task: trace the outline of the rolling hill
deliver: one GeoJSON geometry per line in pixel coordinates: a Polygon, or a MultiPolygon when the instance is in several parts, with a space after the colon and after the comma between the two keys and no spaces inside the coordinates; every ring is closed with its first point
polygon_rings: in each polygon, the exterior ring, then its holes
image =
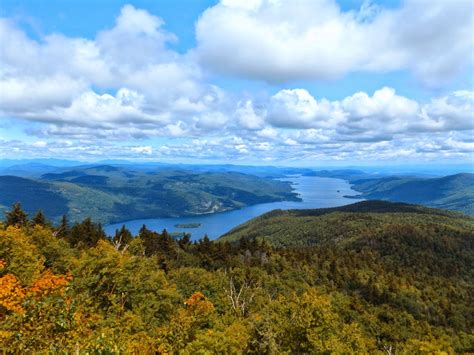
{"type": "Polygon", "coordinates": [[[90,216],[95,220],[104,223],[109,223],[141,218],[166,217],[201,214],[226,211],[253,204],[286,200],[298,200],[289,183],[235,172],[199,172],[163,168],[152,171],[142,171],[107,165],[86,167],[78,167],[55,173],[47,173],[36,179],[30,179],[13,176],[0,176],[0,209],[7,209],[15,202],[21,202],[26,211],[31,214],[41,207],[50,219],[57,221],[62,214],[68,214],[71,220],[77,221],[90,216]]]}
{"type": "Polygon", "coordinates": [[[418,204],[438,208],[460,211],[470,215],[474,215],[474,174],[467,173],[463,173],[437,178],[397,177],[388,177],[373,179],[356,179],[350,181],[354,190],[361,192],[358,198],[374,200],[385,200],[418,204]]]}
{"type": "Polygon", "coordinates": [[[474,230],[474,219],[459,213],[400,203],[394,203],[383,201],[363,201],[357,203],[340,207],[308,210],[275,210],[262,215],[239,226],[222,236],[219,240],[234,242],[243,238],[250,239],[255,238],[264,239],[276,247],[308,247],[327,243],[341,247],[366,240],[369,236],[384,230],[399,227],[403,230],[403,226],[408,225],[419,230],[431,230],[435,228],[445,231],[448,235],[460,231],[466,232],[474,230]]]}

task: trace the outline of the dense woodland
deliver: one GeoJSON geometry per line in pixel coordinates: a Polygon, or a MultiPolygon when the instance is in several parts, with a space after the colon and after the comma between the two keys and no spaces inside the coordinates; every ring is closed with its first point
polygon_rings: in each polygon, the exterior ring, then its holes
{"type": "Polygon", "coordinates": [[[158,233],[143,227],[135,238],[126,228],[119,229],[113,238],[107,238],[100,225],[88,219],[71,226],[65,217],[59,225],[52,226],[40,211],[30,219],[17,204],[6,215],[5,221],[0,227],[0,343],[3,351],[32,352],[44,351],[55,352],[258,353],[399,353],[474,352],[473,319],[473,220],[466,217],[413,209],[399,211],[405,218],[394,218],[394,210],[387,211],[387,204],[365,213],[366,203],[355,212],[349,209],[296,215],[277,211],[254,221],[263,230],[270,228],[272,234],[264,235],[241,229],[219,241],[211,241],[207,238],[194,242],[187,236],[175,240],[165,231],[158,233]],[[308,230],[315,224],[295,222],[295,218],[330,218],[314,233],[308,230]],[[302,243],[302,235],[314,237],[310,242],[302,243]],[[280,218],[279,225],[273,224],[273,218],[280,218]],[[298,225],[307,227],[293,230],[298,225]]]}
{"type": "Polygon", "coordinates": [[[361,197],[371,200],[377,200],[382,199],[396,202],[400,201],[462,212],[474,216],[474,174],[470,173],[462,173],[438,178],[402,177],[393,176],[375,179],[374,178],[350,179],[350,181],[354,190],[361,192],[361,197]]]}
{"type": "Polygon", "coordinates": [[[65,213],[73,222],[79,222],[90,216],[103,223],[113,223],[126,220],[135,219],[184,216],[227,211],[254,204],[288,200],[295,201],[301,200],[293,191],[290,183],[269,178],[229,171],[204,172],[197,170],[190,170],[170,168],[150,169],[145,170],[132,167],[118,167],[106,165],[96,165],[87,167],[59,168],[60,172],[50,172],[34,178],[8,175],[0,177],[0,212],[5,212],[14,202],[21,202],[24,210],[32,215],[40,208],[50,220],[58,223],[65,213]]]}

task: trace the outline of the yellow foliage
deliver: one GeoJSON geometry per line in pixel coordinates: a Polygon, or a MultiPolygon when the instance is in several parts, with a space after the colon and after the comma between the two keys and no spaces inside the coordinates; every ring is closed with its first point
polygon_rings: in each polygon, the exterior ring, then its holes
{"type": "Polygon", "coordinates": [[[194,339],[198,331],[202,328],[206,328],[208,324],[210,316],[214,311],[214,306],[212,302],[208,301],[202,292],[195,292],[184,302],[186,309],[179,309],[170,321],[168,325],[159,328],[157,340],[159,344],[158,351],[163,354],[176,352],[182,349],[194,339]]]}
{"type": "Polygon", "coordinates": [[[0,230],[0,258],[5,262],[4,267],[4,271],[15,275],[23,286],[32,284],[33,280],[38,278],[44,269],[44,258],[32,242],[31,238],[27,235],[25,230],[17,227],[10,226],[5,230],[0,230]]]}

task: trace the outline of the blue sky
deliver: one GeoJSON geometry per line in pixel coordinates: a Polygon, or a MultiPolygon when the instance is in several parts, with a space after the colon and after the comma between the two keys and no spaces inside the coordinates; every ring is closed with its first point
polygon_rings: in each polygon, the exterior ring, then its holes
{"type": "Polygon", "coordinates": [[[298,165],[344,165],[438,163],[471,163],[474,146],[473,131],[474,92],[473,83],[473,4],[470,0],[436,1],[411,0],[401,1],[314,0],[132,1],[3,1],[0,7],[0,158],[52,157],[91,160],[110,158],[186,162],[298,165]]]}

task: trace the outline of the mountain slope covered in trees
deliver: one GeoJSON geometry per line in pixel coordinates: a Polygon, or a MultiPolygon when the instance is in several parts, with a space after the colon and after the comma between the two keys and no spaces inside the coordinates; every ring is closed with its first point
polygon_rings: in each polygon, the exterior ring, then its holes
{"type": "Polygon", "coordinates": [[[394,202],[401,202],[424,205],[430,207],[459,211],[470,215],[474,215],[474,174],[470,173],[462,173],[441,177],[429,178],[410,175],[408,176],[388,174],[383,175],[354,170],[344,169],[346,170],[323,170],[304,174],[313,176],[330,177],[345,179],[351,183],[353,189],[361,193],[360,195],[351,197],[372,200],[386,200],[394,202]]]}
{"type": "Polygon", "coordinates": [[[375,179],[367,179],[351,180],[354,189],[363,193],[359,197],[367,199],[382,199],[397,202],[402,202],[420,204],[432,207],[460,211],[474,216],[474,174],[464,173],[437,178],[390,177],[375,179]]]}
{"type": "Polygon", "coordinates": [[[12,176],[0,176],[0,210],[6,210],[12,203],[21,202],[27,212],[32,214],[39,208],[43,209],[48,218],[58,221],[63,214],[67,214],[71,220],[79,221],[89,216],[103,223],[110,223],[133,219],[190,215],[226,211],[253,204],[286,200],[298,200],[289,183],[235,172],[196,172],[184,170],[166,169],[142,171],[104,165],[73,169],[60,172],[44,174],[40,179],[31,179],[12,176]]]}
{"type": "Polygon", "coordinates": [[[353,242],[353,238],[363,238],[371,232],[387,227],[396,228],[400,225],[408,224],[421,229],[429,229],[434,225],[443,225],[454,230],[461,228],[467,229],[474,226],[474,219],[459,213],[413,205],[401,203],[394,203],[383,201],[363,201],[354,204],[339,207],[305,210],[274,210],[249,221],[235,228],[219,239],[226,241],[235,241],[241,238],[252,238],[257,237],[265,240],[277,247],[312,246],[327,242],[340,244],[353,242]]]}
{"type": "Polygon", "coordinates": [[[192,243],[187,236],[173,240],[166,231],[157,233],[143,227],[135,238],[123,227],[109,240],[99,226],[89,219],[71,226],[65,220],[53,229],[41,215],[29,221],[18,205],[10,212],[0,230],[0,350],[22,352],[54,352],[259,353],[363,353],[386,354],[473,352],[474,346],[473,328],[474,310],[472,304],[474,251],[473,219],[455,213],[385,202],[365,202],[337,209],[294,211],[274,211],[250,222],[215,243],[206,238],[192,243]]]}

